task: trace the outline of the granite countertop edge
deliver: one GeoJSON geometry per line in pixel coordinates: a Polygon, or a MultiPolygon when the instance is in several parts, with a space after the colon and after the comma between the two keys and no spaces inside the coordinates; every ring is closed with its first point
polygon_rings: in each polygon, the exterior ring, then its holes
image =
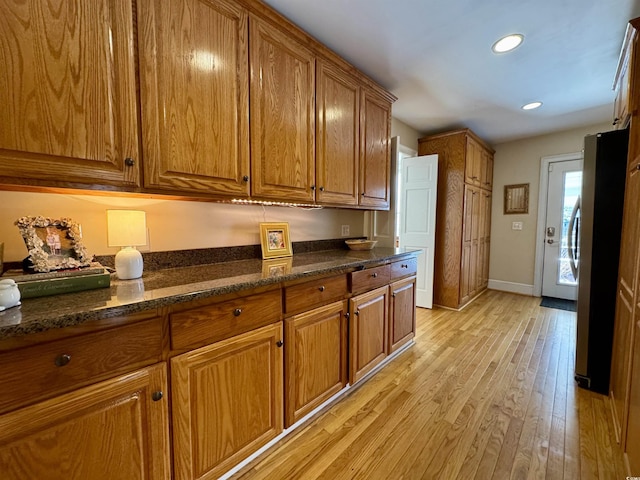
{"type": "MultiPolygon", "coordinates": [[[[270,277],[262,277],[262,260],[244,260],[220,263],[209,266],[185,267],[163,270],[143,275],[141,297],[128,300],[119,298],[120,290],[141,284],[134,281],[123,281],[113,278],[111,288],[91,290],[69,294],[23,300],[22,305],[8,309],[0,313],[0,340],[47,331],[53,329],[71,327],[90,321],[112,318],[196,300],[262,287],[266,287],[317,275],[344,273],[358,269],[418,255],[420,251],[397,249],[375,249],[368,252],[323,252],[327,257],[326,261],[306,264],[293,268],[292,272],[270,277]],[[254,270],[244,275],[224,276],[212,279],[157,288],[147,289],[149,278],[161,278],[165,276],[179,276],[173,272],[197,274],[197,269],[209,268],[224,269],[229,266],[236,267],[240,264],[254,270]],[[65,306],[56,310],[54,304],[65,306]],[[332,257],[332,253],[337,253],[337,257],[332,257]]],[[[303,258],[309,254],[299,254],[296,259],[303,258]]]]}

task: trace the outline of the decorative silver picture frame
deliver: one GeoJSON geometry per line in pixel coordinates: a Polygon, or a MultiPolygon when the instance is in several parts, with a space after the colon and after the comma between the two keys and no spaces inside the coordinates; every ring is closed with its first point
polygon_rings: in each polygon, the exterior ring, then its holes
{"type": "Polygon", "coordinates": [[[55,270],[78,268],[89,266],[91,262],[91,257],[82,243],[82,235],[80,225],[69,218],[52,219],[48,217],[38,216],[24,216],[15,221],[25,242],[29,254],[29,258],[33,266],[35,272],[47,272],[55,270]]]}

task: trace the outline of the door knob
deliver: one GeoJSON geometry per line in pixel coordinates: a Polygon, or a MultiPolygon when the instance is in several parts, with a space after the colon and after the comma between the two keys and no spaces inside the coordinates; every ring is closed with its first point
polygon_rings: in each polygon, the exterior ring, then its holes
{"type": "Polygon", "coordinates": [[[552,239],[547,239],[547,243],[549,244],[553,244],[554,242],[554,240],[552,239]]]}

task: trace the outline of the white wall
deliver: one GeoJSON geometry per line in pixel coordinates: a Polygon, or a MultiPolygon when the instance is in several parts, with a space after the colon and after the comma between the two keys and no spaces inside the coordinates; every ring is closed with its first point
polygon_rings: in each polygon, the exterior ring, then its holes
{"type": "Polygon", "coordinates": [[[423,136],[417,131],[403,122],[395,118],[392,118],[391,131],[391,137],[399,136],[401,144],[412,149],[413,150],[418,151],[418,139],[423,136]]]}
{"type": "Polygon", "coordinates": [[[0,191],[0,242],[4,242],[4,261],[21,261],[28,253],[14,221],[23,215],[40,215],[53,218],[68,217],[82,224],[83,242],[91,255],[115,254],[117,248],[107,247],[106,222],[106,208],[123,208],[140,209],[146,211],[150,245],[141,251],[162,251],[260,244],[258,223],[265,221],[289,221],[292,242],[337,238],[341,237],[341,225],[349,224],[351,236],[363,236],[364,212],[355,210],[326,208],[313,210],[285,207],[269,207],[172,200],[127,198],[113,196],[77,195],[0,191]]]}
{"type": "Polygon", "coordinates": [[[586,127],[494,145],[496,151],[494,165],[492,215],[490,265],[490,288],[502,289],[530,295],[533,291],[535,267],[535,253],[540,167],[542,157],[583,151],[584,135],[611,130],[610,122],[586,127]],[[525,215],[503,215],[504,185],[529,183],[529,213],[525,215]],[[515,231],[510,228],[513,221],[523,222],[523,231],[515,231]]]}

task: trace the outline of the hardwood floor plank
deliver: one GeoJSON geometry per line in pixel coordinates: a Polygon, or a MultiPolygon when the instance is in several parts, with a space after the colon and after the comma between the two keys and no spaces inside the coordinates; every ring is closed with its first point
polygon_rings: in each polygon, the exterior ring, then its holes
{"type": "Polygon", "coordinates": [[[501,400],[508,389],[510,378],[507,367],[512,366],[511,360],[514,352],[525,331],[525,322],[520,322],[508,332],[512,335],[505,334],[505,349],[501,349],[496,352],[494,359],[497,363],[496,374],[490,385],[489,401],[481,410],[482,421],[473,428],[476,433],[459,474],[460,478],[482,478],[482,475],[488,475],[488,461],[485,457],[486,447],[497,424],[501,411],[501,400]]]}
{"type": "Polygon", "coordinates": [[[611,440],[613,436],[610,430],[610,423],[608,413],[608,406],[605,399],[601,396],[592,395],[591,399],[593,407],[597,439],[597,444],[601,447],[597,449],[598,467],[600,478],[616,479],[617,478],[623,478],[627,475],[622,475],[616,468],[611,440]]]}
{"type": "Polygon", "coordinates": [[[580,479],[583,480],[598,479],[599,477],[597,454],[597,438],[595,434],[595,422],[591,398],[588,392],[579,389],[578,393],[580,432],[580,456],[581,460],[580,479]]]}
{"type": "Polygon", "coordinates": [[[549,362],[552,343],[547,341],[550,335],[550,331],[554,324],[548,312],[540,312],[539,316],[541,326],[534,351],[528,366],[527,373],[530,383],[529,387],[531,391],[524,415],[524,422],[517,450],[509,477],[513,479],[527,479],[532,457],[533,445],[540,415],[540,410],[542,403],[544,385],[549,362]]]}
{"type": "Polygon", "coordinates": [[[352,389],[343,399],[233,478],[246,480],[321,479],[365,479],[369,480],[406,479],[561,479],[572,480],[624,478],[624,460],[615,441],[612,419],[606,397],[578,388],[573,380],[575,361],[575,313],[539,307],[539,299],[490,290],[460,312],[438,309],[418,309],[415,345],[400,355],[363,385],[352,389]]]}
{"type": "Polygon", "coordinates": [[[558,321],[560,329],[561,339],[561,347],[557,373],[553,405],[546,478],[550,480],[562,480],[564,477],[564,464],[565,450],[566,408],[567,390],[572,383],[572,377],[569,373],[568,364],[568,354],[573,325],[575,316],[566,311],[558,312],[558,321]]]}
{"type": "Polygon", "coordinates": [[[558,373],[558,368],[561,346],[561,338],[558,332],[562,330],[558,325],[558,319],[557,310],[555,310],[552,318],[555,334],[552,338],[552,343],[545,381],[542,393],[542,402],[539,414],[539,419],[534,440],[532,454],[532,459],[527,478],[532,479],[544,479],[546,474],[553,412],[553,406],[555,395],[556,380],[558,373]]]}

